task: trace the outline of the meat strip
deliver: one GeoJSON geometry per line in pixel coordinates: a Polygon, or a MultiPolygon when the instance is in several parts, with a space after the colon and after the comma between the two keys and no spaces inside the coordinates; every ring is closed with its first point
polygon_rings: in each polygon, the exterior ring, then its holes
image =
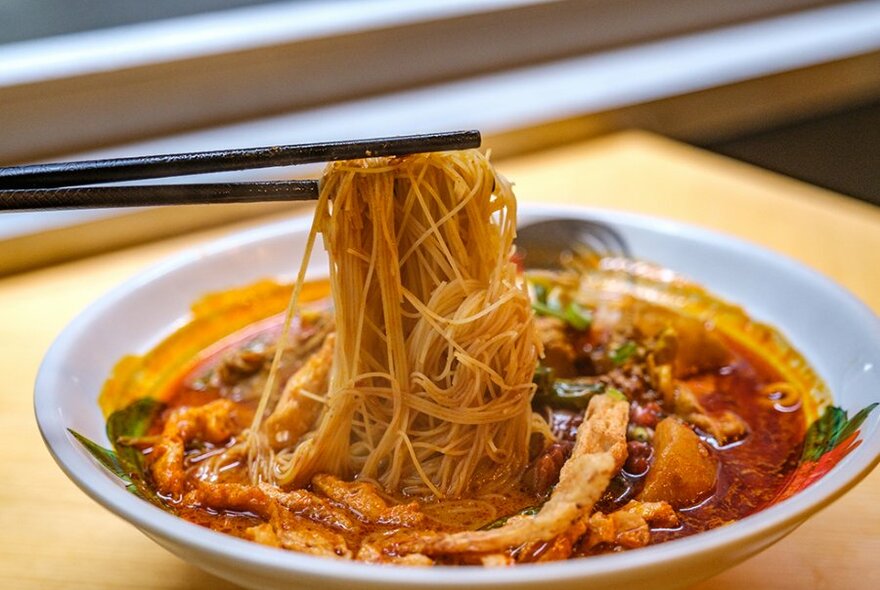
{"type": "Polygon", "coordinates": [[[326,394],[329,384],[329,376],[335,342],[335,333],[327,334],[319,351],[310,357],[300,369],[288,380],[278,403],[270,416],[266,418],[264,428],[273,449],[277,450],[294,445],[301,436],[311,430],[323,406],[320,402],[302,392],[320,395],[326,394]]]}
{"type": "Polygon", "coordinates": [[[572,455],[562,468],[559,481],[549,499],[536,515],[510,519],[505,525],[495,529],[426,535],[421,539],[414,539],[395,548],[400,553],[416,552],[430,555],[497,552],[529,542],[550,540],[560,535],[590,513],[615,473],[619,471],[626,458],[626,429],[629,412],[629,403],[608,395],[598,395],[591,400],[583,422],[579,429],[572,455]]]}

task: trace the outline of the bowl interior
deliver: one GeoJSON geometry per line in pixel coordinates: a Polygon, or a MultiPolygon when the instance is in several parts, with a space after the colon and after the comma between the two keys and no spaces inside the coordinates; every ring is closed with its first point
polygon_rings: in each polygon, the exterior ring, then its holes
{"type": "MultiPolygon", "coordinates": [[[[100,468],[68,434],[68,427],[109,446],[96,399],[115,362],[124,354],[145,352],[186,321],[190,305],[204,293],[239,286],[267,277],[293,277],[299,264],[311,219],[299,218],[239,234],[182,255],[122,285],[89,307],[62,333],[45,358],[36,384],[35,407],[41,432],[58,463],[84,491],[149,534],[175,544],[277,570],[281,574],[309,572],[314,575],[386,582],[417,581],[425,574],[403,568],[378,568],[360,565],[342,571],[314,558],[264,548],[202,529],[168,515],[127,493],[120,482],[100,468]]],[[[522,207],[520,224],[553,217],[583,218],[606,223],[619,232],[636,257],[664,265],[700,283],[719,296],[744,307],[754,319],[776,326],[806,357],[832,390],[835,404],[852,413],[880,398],[880,322],[870,310],[824,277],[792,261],[736,239],[681,224],[636,216],[577,208],[522,207]]],[[[804,517],[846,490],[874,464],[880,454],[880,412],[873,413],[861,428],[862,444],[821,481],[787,501],[733,525],[691,538],[633,552],[624,563],[614,555],[542,566],[537,574],[494,571],[492,581],[542,579],[581,577],[641,565],[659,564],[670,558],[738,542],[804,517]]],[[[448,578],[449,583],[478,584],[487,573],[465,567],[448,578]]],[[[309,276],[326,276],[327,256],[320,245],[315,248],[309,276]]]]}

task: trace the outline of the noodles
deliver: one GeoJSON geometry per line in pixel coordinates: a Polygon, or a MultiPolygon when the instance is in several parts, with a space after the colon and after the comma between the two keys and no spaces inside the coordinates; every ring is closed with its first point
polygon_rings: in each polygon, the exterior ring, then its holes
{"type": "Polygon", "coordinates": [[[548,433],[546,423],[532,415],[533,374],[541,348],[534,325],[529,298],[511,260],[517,208],[509,183],[494,172],[486,157],[474,151],[334,163],[325,172],[316,218],[331,260],[330,275],[337,330],[329,388],[323,409],[313,431],[273,455],[263,436],[253,438],[251,460],[257,478],[268,479],[284,487],[302,487],[318,472],[374,480],[390,492],[437,497],[466,497],[514,486],[528,461],[528,442],[533,431],[548,433]]]}

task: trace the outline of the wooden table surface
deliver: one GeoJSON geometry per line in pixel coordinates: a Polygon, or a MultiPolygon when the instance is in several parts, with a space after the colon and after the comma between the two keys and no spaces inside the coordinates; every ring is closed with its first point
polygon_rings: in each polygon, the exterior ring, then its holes
{"type": "MultiPolygon", "coordinates": [[[[57,468],[40,439],[32,412],[32,387],[41,358],[57,333],[86,305],[113,286],[179,250],[254,225],[253,221],[107,254],[0,280],[0,563],[0,589],[61,588],[225,589],[233,587],[168,554],[129,525],[88,499],[57,468]]],[[[880,313],[880,209],[651,135],[628,132],[498,163],[501,171],[514,181],[521,201],[578,204],[640,212],[689,222],[738,236],[793,257],[836,279],[880,313]]],[[[880,473],[878,469],[848,494],[766,552],[698,586],[702,589],[880,588],[880,473]]]]}

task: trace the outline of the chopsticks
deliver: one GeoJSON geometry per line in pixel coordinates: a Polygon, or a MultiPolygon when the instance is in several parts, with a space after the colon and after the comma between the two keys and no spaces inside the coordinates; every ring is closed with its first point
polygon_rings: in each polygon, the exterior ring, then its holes
{"type": "Polygon", "coordinates": [[[157,185],[143,186],[114,186],[0,190],[0,211],[24,211],[93,208],[107,208],[197,204],[216,204],[314,200],[318,198],[318,182],[314,180],[293,180],[289,181],[157,185]]]}
{"type": "Polygon", "coordinates": [[[204,203],[228,203],[312,200],[318,197],[318,183],[314,180],[296,180],[230,183],[176,184],[96,187],[88,185],[209,173],[372,157],[475,148],[482,142],[479,130],[451,132],[360,140],[161,155],[29,165],[0,168],[0,210],[36,210],[81,208],[147,206],[204,203]]]}

